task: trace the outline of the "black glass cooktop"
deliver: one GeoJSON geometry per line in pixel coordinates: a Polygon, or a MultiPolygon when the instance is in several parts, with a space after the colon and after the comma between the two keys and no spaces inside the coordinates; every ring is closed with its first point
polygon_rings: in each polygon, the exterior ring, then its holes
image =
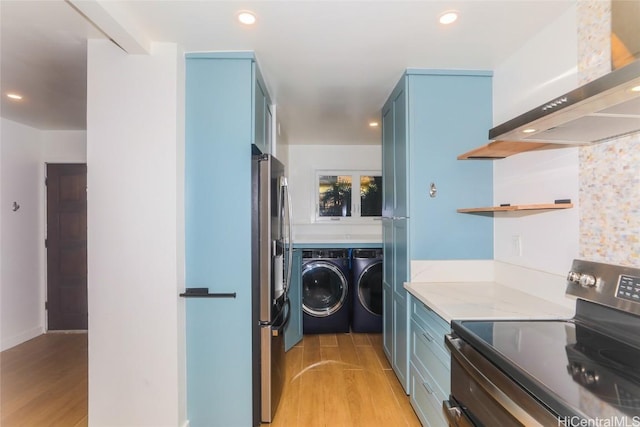
{"type": "Polygon", "coordinates": [[[618,420],[628,423],[623,425],[640,425],[640,349],[613,338],[608,334],[597,331],[577,321],[453,321],[452,326],[454,332],[474,347],[560,417],[577,417],[594,420],[618,420]]]}

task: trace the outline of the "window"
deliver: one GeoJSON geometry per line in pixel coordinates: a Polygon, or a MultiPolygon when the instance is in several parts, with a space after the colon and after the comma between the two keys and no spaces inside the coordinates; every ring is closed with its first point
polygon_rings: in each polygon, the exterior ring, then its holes
{"type": "Polygon", "coordinates": [[[316,220],[339,220],[363,218],[380,218],[382,210],[382,179],[380,171],[318,171],[316,175],[316,192],[317,196],[316,205],[316,220]]]}

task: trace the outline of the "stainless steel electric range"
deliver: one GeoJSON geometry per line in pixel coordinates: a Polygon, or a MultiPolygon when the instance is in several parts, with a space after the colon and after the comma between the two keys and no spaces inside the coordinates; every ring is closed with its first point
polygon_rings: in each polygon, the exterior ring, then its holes
{"type": "Polygon", "coordinates": [[[640,426],[640,269],[578,260],[574,261],[567,278],[567,294],[577,297],[575,317],[569,320],[485,321],[452,321],[452,334],[445,340],[452,354],[450,400],[442,403],[445,414],[451,426],[640,426]]]}

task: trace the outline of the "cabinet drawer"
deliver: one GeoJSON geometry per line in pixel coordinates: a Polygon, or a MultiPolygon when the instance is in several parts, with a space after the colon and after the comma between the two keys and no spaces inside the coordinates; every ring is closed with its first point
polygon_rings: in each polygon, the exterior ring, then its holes
{"type": "MultiPolygon", "coordinates": [[[[444,336],[450,332],[450,324],[436,314],[434,311],[415,298],[411,298],[411,315],[421,327],[430,329],[436,334],[444,336]]],[[[441,342],[442,345],[444,349],[444,341],[441,342]]]]}
{"type": "MultiPolygon", "coordinates": [[[[412,362],[419,370],[423,376],[430,376],[445,397],[450,393],[450,354],[444,349],[435,343],[435,340],[430,341],[425,332],[416,322],[412,320],[411,325],[411,353],[410,357],[412,362]]],[[[437,338],[444,340],[444,335],[437,338]]]]}
{"type": "Polygon", "coordinates": [[[410,367],[410,402],[417,414],[423,426],[434,427],[443,427],[447,425],[442,410],[442,402],[446,398],[433,390],[431,383],[431,379],[426,380],[411,362],[410,367]]]}

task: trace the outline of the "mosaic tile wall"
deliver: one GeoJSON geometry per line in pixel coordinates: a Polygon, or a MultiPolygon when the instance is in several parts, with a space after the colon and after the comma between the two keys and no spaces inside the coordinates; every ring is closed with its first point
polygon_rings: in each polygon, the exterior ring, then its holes
{"type": "MultiPolygon", "coordinates": [[[[580,219],[580,255],[583,259],[640,267],[640,132],[610,141],[580,148],[579,160],[580,164],[580,189],[579,193],[580,219]]],[[[580,0],[578,4],[578,68],[580,85],[586,83],[610,71],[610,2],[598,0],[580,0]]]]}
{"type": "Polygon", "coordinates": [[[611,5],[609,1],[595,0],[578,0],[577,6],[578,38],[577,36],[578,47],[578,85],[586,84],[586,83],[609,72],[611,68],[610,60],[611,56],[610,36],[611,30],[611,5]]]}

